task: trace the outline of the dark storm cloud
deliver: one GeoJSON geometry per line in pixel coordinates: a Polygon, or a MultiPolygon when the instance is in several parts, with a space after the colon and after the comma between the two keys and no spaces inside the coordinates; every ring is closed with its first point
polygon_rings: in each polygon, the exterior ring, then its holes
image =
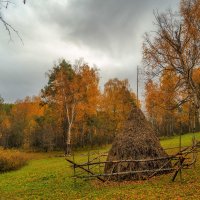
{"type": "MultiPolygon", "coordinates": [[[[152,26],[152,21],[149,21],[149,19],[153,20],[153,9],[158,9],[162,11],[170,8],[176,7],[178,1],[174,0],[163,1],[159,0],[72,0],[65,4],[51,4],[51,7],[40,13],[41,18],[50,24],[54,24],[58,28],[63,40],[71,40],[78,45],[85,45],[95,49],[111,53],[112,56],[123,56],[134,49],[134,44],[137,44],[138,40],[144,34],[140,31],[145,31],[152,26]]],[[[37,8],[41,7],[38,3],[36,8],[41,11],[37,8]]]]}
{"type": "Polygon", "coordinates": [[[178,0],[96,0],[61,0],[27,1],[26,5],[21,4],[16,0],[16,6],[8,8],[5,13],[6,18],[20,33],[23,39],[24,45],[22,45],[14,33],[13,35],[14,43],[9,43],[8,35],[4,27],[0,24],[0,94],[8,101],[13,101],[18,98],[22,98],[28,95],[37,95],[40,90],[44,85],[46,81],[44,74],[52,65],[53,61],[61,57],[65,58],[72,61],[83,56],[89,64],[95,64],[100,68],[100,72],[102,79],[101,86],[110,78],[118,77],[119,78],[129,78],[131,85],[135,90],[136,70],[136,66],[141,62],[141,52],[142,38],[145,31],[149,31],[153,29],[153,9],[157,9],[161,11],[168,9],[168,8],[177,9],[178,0]]]}

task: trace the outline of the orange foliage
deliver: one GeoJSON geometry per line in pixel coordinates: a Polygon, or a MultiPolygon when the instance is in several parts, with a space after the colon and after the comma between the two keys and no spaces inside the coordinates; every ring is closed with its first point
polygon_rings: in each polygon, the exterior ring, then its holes
{"type": "Polygon", "coordinates": [[[21,128],[23,132],[24,138],[23,144],[25,148],[29,148],[30,144],[30,134],[34,131],[37,126],[35,119],[37,117],[43,116],[44,112],[44,108],[40,106],[40,103],[41,101],[39,97],[35,97],[31,98],[30,97],[26,97],[25,99],[21,101],[17,101],[12,108],[11,113],[11,117],[12,123],[18,124],[21,128]]]}
{"type": "Polygon", "coordinates": [[[104,88],[104,92],[102,98],[102,110],[108,114],[116,123],[116,129],[120,129],[123,125],[125,120],[129,114],[132,105],[136,105],[136,96],[131,90],[127,79],[123,80],[119,80],[117,78],[109,80],[105,85],[104,88]]]}

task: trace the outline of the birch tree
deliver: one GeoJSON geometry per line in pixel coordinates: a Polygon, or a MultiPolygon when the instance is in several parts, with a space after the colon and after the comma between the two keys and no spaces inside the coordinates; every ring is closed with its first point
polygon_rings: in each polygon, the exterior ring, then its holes
{"type": "MultiPolygon", "coordinates": [[[[59,64],[54,66],[54,67],[48,74],[49,80],[48,84],[42,91],[42,96],[45,103],[56,105],[57,110],[55,111],[60,112],[60,114],[63,133],[64,145],[65,154],[71,154],[72,135],[72,129],[75,121],[78,116],[82,113],[85,108],[87,111],[87,102],[90,102],[93,97],[91,94],[89,96],[88,91],[95,85],[97,88],[98,86],[97,72],[96,69],[90,69],[88,65],[81,61],[78,61],[73,65],[63,59],[59,64]],[[87,71],[92,73],[84,73],[87,71]],[[89,80],[87,76],[91,76],[89,80]],[[91,85],[91,77],[93,83],[91,85]]],[[[94,96],[96,95],[95,91],[91,90],[94,96]]]]}

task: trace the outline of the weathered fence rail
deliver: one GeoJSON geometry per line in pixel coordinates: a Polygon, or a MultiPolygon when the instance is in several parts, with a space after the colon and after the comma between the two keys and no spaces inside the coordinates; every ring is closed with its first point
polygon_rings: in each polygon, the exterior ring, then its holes
{"type": "Polygon", "coordinates": [[[76,163],[73,155],[73,161],[67,158],[65,159],[72,165],[74,174],[73,175],[74,178],[96,178],[101,181],[104,182],[110,179],[105,179],[105,177],[119,176],[129,174],[150,173],[152,174],[145,178],[149,179],[156,175],[157,173],[166,171],[170,173],[175,172],[172,178],[172,181],[175,181],[176,178],[178,173],[180,173],[180,177],[182,180],[182,170],[184,169],[188,169],[192,166],[195,166],[195,164],[197,160],[197,154],[200,150],[199,151],[200,146],[200,142],[193,140],[192,145],[190,146],[180,147],[167,148],[168,149],[177,149],[179,148],[179,150],[176,154],[167,156],[168,157],[152,158],[136,160],[132,159],[123,160],[105,161],[106,160],[101,161],[101,158],[107,156],[107,153],[90,153],[84,155],[87,156],[87,162],[81,163],[76,163]],[[121,172],[108,173],[108,174],[104,173],[104,170],[101,171],[102,168],[104,168],[105,164],[109,163],[113,163],[117,165],[123,163],[131,163],[146,162],[157,161],[160,160],[166,160],[166,162],[158,169],[151,169],[141,170],[131,171],[133,170],[121,172]],[[168,163],[173,161],[172,167],[170,168],[166,168],[164,167],[168,165],[168,163]],[[77,169],[78,169],[82,170],[82,174],[81,172],[77,173],[77,169]],[[92,156],[96,156],[94,155],[99,155],[93,158],[92,157],[92,156]],[[86,173],[88,174],[84,174],[84,172],[86,173]]]}

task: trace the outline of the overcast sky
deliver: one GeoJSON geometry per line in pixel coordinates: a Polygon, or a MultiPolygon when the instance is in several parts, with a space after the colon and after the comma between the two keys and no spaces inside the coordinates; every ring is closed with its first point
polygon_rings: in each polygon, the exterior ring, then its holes
{"type": "Polygon", "coordinates": [[[13,32],[13,42],[9,42],[9,37],[3,25],[0,22],[0,95],[4,98],[6,102],[13,102],[26,96],[38,95],[42,87],[43,88],[47,81],[45,74],[59,58],[64,58],[72,62],[76,59],[82,58],[92,66],[95,65],[100,69],[101,83],[101,87],[108,79],[116,77],[120,79],[128,78],[132,88],[136,90],[136,66],[141,65],[142,51],[141,47],[142,45],[144,33],[154,30],[153,23],[154,18],[153,14],[153,10],[157,9],[163,11],[170,8],[174,10],[178,10],[178,0],[58,0],[27,0],[27,4],[23,5],[21,0],[16,0],[14,5],[10,5],[7,9],[3,11],[3,15],[9,24],[11,24],[19,33],[23,40],[24,46],[13,32]]]}

